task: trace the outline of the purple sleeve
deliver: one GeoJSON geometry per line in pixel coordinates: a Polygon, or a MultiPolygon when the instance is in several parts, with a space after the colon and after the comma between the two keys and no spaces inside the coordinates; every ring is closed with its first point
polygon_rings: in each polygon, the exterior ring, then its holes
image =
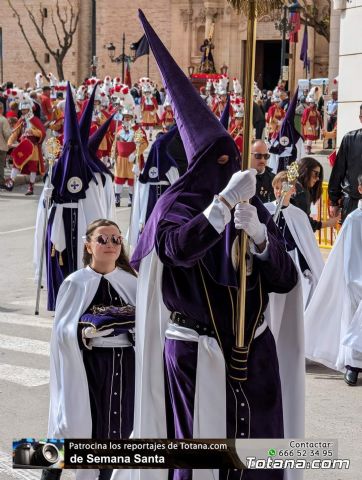
{"type": "Polygon", "coordinates": [[[156,241],[155,245],[157,253],[162,263],[172,266],[192,267],[198,262],[213,245],[219,241],[221,237],[207,219],[203,213],[198,213],[193,210],[182,205],[175,204],[171,212],[167,214],[165,219],[159,223],[156,233],[156,241]]]}

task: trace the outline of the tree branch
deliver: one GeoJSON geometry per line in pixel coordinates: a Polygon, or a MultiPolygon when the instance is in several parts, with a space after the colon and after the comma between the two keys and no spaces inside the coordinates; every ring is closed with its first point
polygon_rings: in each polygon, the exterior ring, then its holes
{"type": "Polygon", "coordinates": [[[62,46],[61,40],[59,35],[57,26],[54,19],[54,15],[53,8],[51,8],[51,19],[57,39],[59,45],[63,50],[64,46],[63,44],[62,46]]]}
{"type": "Polygon", "coordinates": [[[35,51],[30,43],[23,26],[21,22],[20,16],[16,9],[12,6],[11,0],[8,0],[8,2],[9,6],[17,18],[18,25],[23,36],[30,50],[34,60],[37,65],[46,79],[47,75],[47,74],[44,68],[38,59],[35,51]]]}
{"type": "Polygon", "coordinates": [[[41,21],[41,27],[40,27],[43,34],[44,31],[44,16],[42,8],[42,6],[40,3],[39,8],[40,15],[41,21]]]}
{"type": "Polygon", "coordinates": [[[37,32],[45,47],[52,56],[56,56],[56,51],[52,50],[44,34],[39,27],[35,18],[31,10],[25,4],[25,0],[24,2],[24,6],[28,13],[29,17],[31,20],[37,32]]]}

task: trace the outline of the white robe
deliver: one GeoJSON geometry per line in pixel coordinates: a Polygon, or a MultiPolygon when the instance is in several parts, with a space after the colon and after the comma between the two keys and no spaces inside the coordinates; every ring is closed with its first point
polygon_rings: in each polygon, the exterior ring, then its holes
{"type": "MultiPolygon", "coordinates": [[[[304,278],[299,266],[297,253],[289,252],[297,267],[299,275],[299,281],[292,291],[286,294],[279,294],[273,293],[269,295],[269,302],[266,317],[275,339],[278,357],[282,391],[283,405],[284,432],[285,438],[304,438],[305,432],[305,369],[303,299],[304,290],[302,284],[304,278]]],[[[317,284],[324,263],[307,216],[302,210],[290,204],[290,205],[282,210],[287,225],[297,245],[311,269],[312,277],[311,286],[306,279],[306,297],[308,298],[313,285],[317,284]]],[[[287,469],[285,473],[285,480],[298,480],[303,478],[303,471],[287,469]]],[[[271,214],[275,214],[276,202],[264,204],[271,214]]]]}
{"type": "MultiPolygon", "coordinates": [[[[298,270],[301,275],[301,280],[303,291],[303,298],[304,308],[307,307],[317,285],[324,267],[324,262],[307,215],[299,208],[289,203],[288,207],[282,209],[286,223],[297,246],[304,257],[310,269],[310,273],[309,278],[305,277],[301,271],[299,264],[297,253],[295,251],[291,255],[297,266],[298,270]]],[[[276,209],[276,201],[264,204],[272,216],[276,209]]]]}
{"type": "MultiPolygon", "coordinates": [[[[39,278],[40,262],[41,255],[43,243],[43,233],[44,223],[46,219],[46,209],[44,203],[44,188],[39,199],[36,218],[35,227],[34,239],[33,256],[34,278],[34,282],[37,283],[39,278]]],[[[42,275],[42,285],[46,285],[46,264],[45,251],[44,253],[42,275]]]]}
{"type": "MultiPolygon", "coordinates": [[[[92,432],[92,426],[89,393],[86,373],[82,357],[82,353],[78,345],[77,332],[79,318],[84,313],[96,294],[102,275],[88,267],[77,271],[68,276],[61,285],[58,295],[51,340],[50,355],[50,400],[48,434],[48,438],[91,438],[92,432]]],[[[117,268],[112,272],[104,276],[124,301],[135,306],[137,278],[121,269],[117,268]]],[[[97,471],[78,470],[76,478],[93,479],[97,471]]]]}
{"type": "MultiPolygon", "coordinates": [[[[137,244],[139,236],[145,226],[147,209],[149,197],[149,189],[151,184],[149,182],[143,183],[137,180],[135,186],[133,198],[133,203],[131,221],[129,230],[127,236],[128,243],[133,251],[137,244]]],[[[180,177],[176,167],[171,167],[166,174],[169,184],[171,185],[180,177]]],[[[166,181],[160,182],[155,181],[152,185],[164,185],[166,181]]]]}
{"type": "Polygon", "coordinates": [[[313,297],[305,314],[305,330],[306,352],[307,358],[323,364],[332,369],[343,371],[346,365],[362,368],[362,274],[362,215],[361,204],[358,209],[352,212],[346,219],[330,254],[313,297]]]}

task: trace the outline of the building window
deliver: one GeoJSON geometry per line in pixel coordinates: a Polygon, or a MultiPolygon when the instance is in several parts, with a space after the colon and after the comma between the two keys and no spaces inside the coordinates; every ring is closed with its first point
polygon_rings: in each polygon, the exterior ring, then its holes
{"type": "Polygon", "coordinates": [[[45,53],[44,56],[44,63],[50,63],[50,57],[49,53],[45,53]]]}
{"type": "Polygon", "coordinates": [[[46,18],[48,17],[48,13],[47,8],[43,8],[43,17],[46,18]]]}

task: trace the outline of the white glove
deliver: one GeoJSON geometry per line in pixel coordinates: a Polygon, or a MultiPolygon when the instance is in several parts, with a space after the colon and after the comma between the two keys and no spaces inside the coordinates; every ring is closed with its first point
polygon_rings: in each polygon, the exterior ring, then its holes
{"type": "Polygon", "coordinates": [[[128,159],[128,160],[130,163],[134,163],[135,161],[136,155],[135,153],[131,153],[128,159]]]}
{"type": "Polygon", "coordinates": [[[132,173],[133,173],[138,176],[140,174],[140,170],[138,165],[136,164],[134,164],[132,168],[132,173]]]}
{"type": "Polygon", "coordinates": [[[92,347],[88,345],[88,344],[87,340],[93,338],[106,336],[110,334],[115,330],[113,328],[100,331],[98,331],[93,327],[84,327],[82,330],[82,340],[83,344],[88,350],[92,350],[92,347]]]}
{"type": "Polygon", "coordinates": [[[52,195],[52,192],[54,188],[55,187],[52,186],[48,187],[44,187],[44,199],[51,199],[52,195]]]}
{"type": "Polygon", "coordinates": [[[228,184],[219,194],[221,196],[227,201],[232,208],[238,203],[242,201],[246,201],[250,199],[255,194],[256,186],[256,173],[257,173],[255,169],[251,169],[244,171],[239,171],[233,174],[228,184]]]}
{"type": "Polygon", "coordinates": [[[90,338],[103,337],[108,335],[110,334],[115,330],[112,328],[108,329],[99,331],[93,327],[84,327],[82,331],[82,337],[86,338],[90,338]]]}
{"type": "Polygon", "coordinates": [[[253,240],[256,245],[262,244],[266,239],[266,235],[265,226],[259,221],[257,213],[257,209],[252,205],[248,203],[236,204],[234,216],[234,221],[236,229],[241,229],[245,231],[249,237],[253,240]]]}

